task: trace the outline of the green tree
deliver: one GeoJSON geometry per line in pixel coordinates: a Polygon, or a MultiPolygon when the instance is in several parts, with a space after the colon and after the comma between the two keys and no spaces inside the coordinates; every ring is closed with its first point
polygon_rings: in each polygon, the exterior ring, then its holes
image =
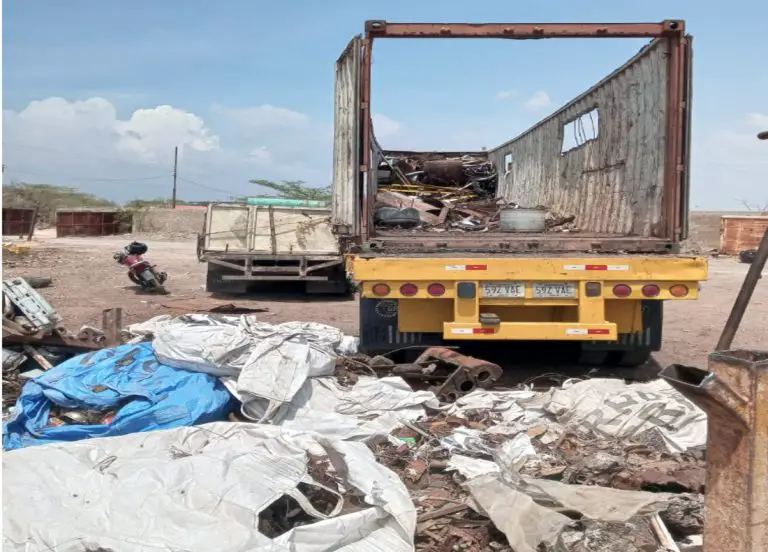
{"type": "Polygon", "coordinates": [[[304,181],[299,180],[295,181],[289,181],[275,182],[263,179],[254,179],[249,182],[276,192],[280,198],[291,199],[325,201],[331,201],[331,187],[317,188],[307,186],[304,181]]]}

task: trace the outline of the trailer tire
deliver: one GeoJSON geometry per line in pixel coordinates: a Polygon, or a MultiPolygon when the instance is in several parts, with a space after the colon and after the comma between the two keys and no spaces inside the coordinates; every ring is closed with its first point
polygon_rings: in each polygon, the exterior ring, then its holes
{"type": "Polygon", "coordinates": [[[442,334],[432,333],[400,332],[398,328],[399,305],[397,300],[361,298],[359,309],[360,315],[359,319],[360,351],[371,356],[390,352],[398,349],[421,348],[427,346],[438,346],[443,344],[442,334]]]}
{"type": "Polygon", "coordinates": [[[222,280],[222,276],[230,274],[234,276],[238,272],[224,268],[208,262],[206,274],[206,291],[215,294],[229,294],[233,295],[247,293],[248,282],[241,282],[237,281],[231,282],[222,280]]]}
{"type": "Polygon", "coordinates": [[[609,364],[624,367],[634,368],[643,366],[650,361],[652,353],[651,349],[646,347],[639,347],[635,349],[622,351],[618,351],[611,353],[609,360],[609,364]]]}

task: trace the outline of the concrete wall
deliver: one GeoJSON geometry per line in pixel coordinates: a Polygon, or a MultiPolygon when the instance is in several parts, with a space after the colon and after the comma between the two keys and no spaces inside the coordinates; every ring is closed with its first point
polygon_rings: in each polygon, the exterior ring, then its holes
{"type": "Polygon", "coordinates": [[[133,233],[187,235],[197,234],[202,231],[205,215],[205,210],[146,209],[134,212],[133,227],[133,233]]]}
{"type": "Polygon", "coordinates": [[[662,205],[666,130],[667,42],[660,40],[652,43],[626,64],[588,91],[518,137],[490,151],[490,156],[500,173],[500,196],[529,208],[542,204],[564,215],[574,215],[580,229],[587,232],[662,237],[662,205]]]}

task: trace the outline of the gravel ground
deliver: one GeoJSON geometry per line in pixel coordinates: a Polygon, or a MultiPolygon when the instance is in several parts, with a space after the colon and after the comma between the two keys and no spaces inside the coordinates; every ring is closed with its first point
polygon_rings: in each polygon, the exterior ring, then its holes
{"type": "MultiPolygon", "coordinates": [[[[194,239],[142,236],[118,236],[99,238],[55,238],[50,232],[42,231],[32,241],[30,255],[15,257],[4,253],[3,262],[4,278],[18,275],[54,278],[54,285],[42,291],[63,317],[65,327],[76,332],[82,324],[100,325],[102,308],[122,307],[124,324],[138,322],[160,314],[179,314],[196,310],[205,311],[216,306],[229,303],[259,311],[260,319],[272,323],[299,320],[327,323],[351,333],[357,333],[357,301],[315,296],[310,298],[299,293],[267,293],[255,298],[214,298],[204,291],[205,264],[197,262],[194,239]],[[146,242],[149,246],[147,258],[169,273],[168,296],[159,296],[140,293],[127,277],[126,270],[115,263],[111,255],[133,239],[146,242]]],[[[699,301],[671,301],[666,303],[664,329],[664,348],[655,356],[661,367],[673,362],[705,366],[708,353],[713,349],[748,267],[732,259],[720,258],[710,260],[710,279],[703,284],[699,301]]],[[[768,286],[763,281],[758,286],[735,342],[735,347],[764,349],[765,329],[768,325],[768,286]]]]}

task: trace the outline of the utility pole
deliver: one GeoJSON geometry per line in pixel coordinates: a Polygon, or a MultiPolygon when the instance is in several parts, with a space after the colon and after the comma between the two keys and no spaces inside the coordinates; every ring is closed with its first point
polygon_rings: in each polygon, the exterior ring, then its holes
{"type": "Polygon", "coordinates": [[[174,152],[173,178],[172,203],[172,209],[176,209],[177,185],[177,180],[178,158],[178,147],[174,147],[174,152]]]}

